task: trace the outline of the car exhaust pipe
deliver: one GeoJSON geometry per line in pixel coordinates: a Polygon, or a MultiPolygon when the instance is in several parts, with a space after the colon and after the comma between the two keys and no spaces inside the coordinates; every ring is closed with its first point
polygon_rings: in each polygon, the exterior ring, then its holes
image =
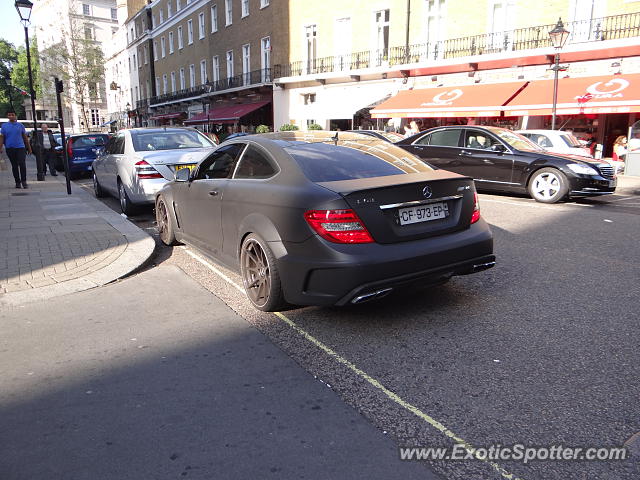
{"type": "Polygon", "coordinates": [[[385,296],[391,292],[393,288],[386,288],[355,297],[351,302],[353,304],[358,304],[366,302],[372,300],[381,298],[385,296]]]}
{"type": "Polygon", "coordinates": [[[496,262],[492,261],[493,262],[489,262],[480,264],[474,264],[472,269],[474,273],[489,269],[495,266],[496,262]]]}

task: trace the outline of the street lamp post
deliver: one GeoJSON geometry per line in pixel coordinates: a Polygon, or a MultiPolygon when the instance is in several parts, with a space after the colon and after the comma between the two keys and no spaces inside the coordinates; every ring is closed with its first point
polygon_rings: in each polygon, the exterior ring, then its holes
{"type": "MultiPolygon", "coordinates": [[[[35,92],[33,84],[33,80],[31,64],[30,49],[28,31],[28,26],[30,23],[30,19],[33,3],[28,0],[15,0],[15,7],[18,12],[24,28],[29,82],[31,101],[32,117],[34,126],[33,133],[34,139],[37,139],[38,132],[35,103],[35,92]]],[[[42,152],[40,142],[36,142],[38,150],[36,157],[37,175],[37,181],[44,181],[44,173],[42,152]]]]}
{"type": "Polygon", "coordinates": [[[560,49],[562,49],[568,39],[570,32],[564,28],[561,18],[560,17],[556,25],[549,33],[550,38],[553,46],[556,49],[554,66],[552,69],[554,72],[552,120],[551,130],[555,130],[556,120],[557,99],[558,87],[558,78],[559,72],[562,68],[559,63],[560,61],[560,49]]]}

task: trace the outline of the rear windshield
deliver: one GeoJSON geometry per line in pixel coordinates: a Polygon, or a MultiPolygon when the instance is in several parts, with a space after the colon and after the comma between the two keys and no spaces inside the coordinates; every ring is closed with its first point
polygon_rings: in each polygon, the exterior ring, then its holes
{"type": "Polygon", "coordinates": [[[134,149],[136,151],[145,151],[166,150],[191,148],[213,147],[216,145],[203,135],[194,130],[168,130],[164,131],[133,131],[131,132],[134,149]]]}
{"type": "Polygon", "coordinates": [[[108,139],[108,135],[96,135],[94,136],[85,136],[77,137],[73,139],[73,148],[90,147],[101,146],[105,145],[108,139]]]}
{"type": "Polygon", "coordinates": [[[308,179],[313,182],[324,182],[397,175],[425,170],[429,168],[423,163],[400,148],[387,144],[389,147],[383,150],[360,145],[348,146],[340,146],[324,143],[312,143],[292,146],[284,149],[292,156],[308,179]]]}

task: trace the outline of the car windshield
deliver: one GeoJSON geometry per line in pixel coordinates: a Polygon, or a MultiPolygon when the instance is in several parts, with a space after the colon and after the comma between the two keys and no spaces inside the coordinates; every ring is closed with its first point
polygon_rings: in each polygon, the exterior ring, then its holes
{"type": "Polygon", "coordinates": [[[399,148],[379,140],[377,141],[384,143],[384,148],[378,148],[375,143],[346,141],[340,145],[324,143],[300,144],[284,148],[298,164],[307,178],[313,182],[324,182],[397,175],[433,170],[428,165],[399,148]]]}
{"type": "Polygon", "coordinates": [[[581,144],[573,134],[566,132],[567,133],[562,133],[560,136],[565,143],[570,147],[574,148],[577,147],[581,147],[581,144]]]}
{"type": "Polygon", "coordinates": [[[383,136],[388,140],[393,143],[397,142],[405,138],[404,137],[404,136],[394,132],[386,132],[380,131],[379,133],[383,136]]]}
{"type": "Polygon", "coordinates": [[[512,147],[518,150],[531,151],[544,151],[544,149],[529,139],[522,135],[509,130],[497,128],[488,128],[491,132],[497,136],[503,141],[512,147]]]}
{"type": "Polygon", "coordinates": [[[194,130],[161,130],[143,131],[131,131],[134,151],[147,151],[166,150],[190,148],[214,147],[216,145],[203,135],[194,130]]]}

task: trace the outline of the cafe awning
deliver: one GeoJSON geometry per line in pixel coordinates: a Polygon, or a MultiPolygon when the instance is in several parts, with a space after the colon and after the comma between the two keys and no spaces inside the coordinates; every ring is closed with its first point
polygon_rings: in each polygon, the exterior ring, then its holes
{"type": "Polygon", "coordinates": [[[411,90],[402,90],[395,96],[384,102],[370,112],[373,118],[424,117],[487,117],[500,116],[505,105],[526,85],[525,81],[515,82],[479,85],[470,85],[450,87],[441,87],[411,90]]]}
{"type": "Polygon", "coordinates": [[[207,112],[202,112],[187,120],[183,123],[191,125],[214,123],[226,123],[233,122],[250,113],[270,103],[269,101],[264,101],[248,104],[238,104],[225,106],[216,108],[212,108],[207,112]]]}
{"type": "MultiPolygon", "coordinates": [[[[640,74],[601,76],[575,78],[559,78],[558,83],[558,92],[556,114],[563,115],[640,112],[640,74]]],[[[504,108],[504,116],[524,116],[551,115],[553,106],[553,80],[537,80],[532,82],[504,108]]]]}
{"type": "Polygon", "coordinates": [[[161,114],[150,117],[150,120],[167,120],[181,118],[185,116],[185,112],[175,112],[177,113],[173,113],[161,114]]]}

